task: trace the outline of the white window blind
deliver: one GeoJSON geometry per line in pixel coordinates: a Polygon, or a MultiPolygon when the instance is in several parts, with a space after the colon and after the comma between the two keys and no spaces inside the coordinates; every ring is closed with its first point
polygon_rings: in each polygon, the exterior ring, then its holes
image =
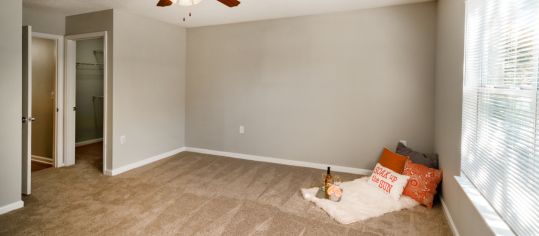
{"type": "Polygon", "coordinates": [[[516,234],[523,235],[539,235],[539,134],[538,99],[539,61],[539,0],[467,0],[466,26],[465,75],[463,93],[462,154],[462,171],[516,234]]]}

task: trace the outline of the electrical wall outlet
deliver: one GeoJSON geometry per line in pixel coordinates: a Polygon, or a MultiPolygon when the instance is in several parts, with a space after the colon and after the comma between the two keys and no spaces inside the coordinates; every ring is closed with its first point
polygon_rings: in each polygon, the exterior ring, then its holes
{"type": "Polygon", "coordinates": [[[127,136],[123,135],[121,136],[120,137],[120,142],[121,144],[125,144],[127,140],[126,141],[126,137],[127,136]]]}
{"type": "Polygon", "coordinates": [[[407,143],[407,141],[405,140],[400,140],[398,141],[406,146],[408,146],[407,143]]]}
{"type": "Polygon", "coordinates": [[[245,134],[245,128],[242,124],[240,127],[239,125],[239,133],[241,134],[245,134]]]}

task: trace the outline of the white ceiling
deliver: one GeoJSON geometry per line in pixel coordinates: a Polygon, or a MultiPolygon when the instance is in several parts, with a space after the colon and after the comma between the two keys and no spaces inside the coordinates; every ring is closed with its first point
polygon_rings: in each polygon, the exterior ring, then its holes
{"type": "Polygon", "coordinates": [[[23,0],[24,5],[28,7],[51,8],[56,10],[66,15],[71,15],[107,9],[116,9],[125,10],[136,14],[187,27],[193,27],[270,19],[327,13],[405,4],[431,1],[433,0],[240,0],[241,4],[237,7],[233,8],[228,8],[216,0],[203,0],[200,4],[190,7],[183,7],[176,4],[172,6],[161,8],[155,6],[158,0],[23,0]],[[187,17],[189,12],[193,13],[191,18],[187,17]],[[182,17],[186,17],[186,23],[182,21],[182,17]]]}

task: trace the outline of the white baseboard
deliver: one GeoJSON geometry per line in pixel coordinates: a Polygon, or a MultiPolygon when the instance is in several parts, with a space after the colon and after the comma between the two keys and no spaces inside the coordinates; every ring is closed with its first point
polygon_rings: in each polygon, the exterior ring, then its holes
{"type": "Polygon", "coordinates": [[[186,149],[185,147],[181,147],[168,152],[162,153],[158,155],[141,160],[118,168],[115,168],[111,170],[105,170],[105,175],[112,176],[114,176],[128,171],[137,168],[157,161],[174,155],[185,151],[186,149]]]}
{"type": "Polygon", "coordinates": [[[325,164],[309,162],[290,160],[270,157],[266,157],[246,154],[227,152],[205,149],[199,148],[187,147],[186,151],[205,154],[220,156],[249,160],[263,162],[273,163],[294,166],[306,167],[310,168],[321,169],[326,169],[329,165],[333,171],[338,172],[349,173],[363,175],[369,175],[373,172],[371,170],[356,168],[325,164]]]}
{"type": "Polygon", "coordinates": [[[105,175],[110,176],[114,176],[128,171],[154,162],[174,155],[185,151],[233,158],[256,161],[295,166],[312,168],[325,170],[329,165],[333,171],[347,173],[363,175],[369,175],[373,172],[371,170],[326,164],[291,160],[276,158],[229,152],[219,151],[207,149],[188,147],[183,147],[167,152],[133,163],[117,168],[105,170],[105,175]]]}
{"type": "Polygon", "coordinates": [[[51,158],[45,157],[34,155],[32,155],[31,158],[32,161],[41,162],[39,163],[49,164],[53,165],[53,159],[51,158]]]}
{"type": "Polygon", "coordinates": [[[75,145],[76,147],[83,146],[91,144],[96,143],[103,141],[103,138],[96,138],[98,139],[93,139],[77,142],[75,145]]]}
{"type": "Polygon", "coordinates": [[[104,174],[107,176],[113,176],[113,173],[111,169],[106,169],[104,174]]]}
{"type": "Polygon", "coordinates": [[[442,204],[442,206],[445,216],[448,221],[450,228],[454,236],[460,236],[460,235],[456,227],[452,217],[449,211],[447,206],[444,201],[442,197],[440,195],[440,200],[442,204]]]}
{"type": "Polygon", "coordinates": [[[7,213],[14,210],[24,207],[24,202],[21,200],[18,201],[4,206],[1,206],[0,209],[0,215],[3,214],[7,213]]]}

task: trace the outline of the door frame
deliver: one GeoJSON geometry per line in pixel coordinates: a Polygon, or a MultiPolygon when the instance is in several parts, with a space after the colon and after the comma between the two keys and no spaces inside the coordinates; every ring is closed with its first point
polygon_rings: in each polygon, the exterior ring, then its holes
{"type": "Polygon", "coordinates": [[[61,114],[63,113],[64,101],[63,103],[64,97],[64,36],[37,32],[32,32],[32,37],[40,38],[45,39],[54,40],[56,44],[56,65],[55,94],[55,105],[56,111],[54,112],[53,145],[53,164],[56,168],[64,166],[63,143],[61,140],[63,140],[63,131],[64,127],[63,122],[64,118],[61,114]]]}
{"type": "Polygon", "coordinates": [[[103,127],[103,167],[102,172],[106,175],[108,156],[107,151],[108,137],[107,139],[108,134],[107,130],[110,124],[110,120],[108,114],[108,41],[108,35],[106,30],[98,32],[70,35],[66,35],[64,44],[65,46],[65,69],[64,73],[65,77],[64,92],[64,119],[64,161],[65,165],[71,165],[75,164],[75,120],[76,118],[74,110],[67,108],[75,107],[76,103],[75,99],[76,91],[76,41],[91,39],[102,38],[103,42],[103,127]]]}

